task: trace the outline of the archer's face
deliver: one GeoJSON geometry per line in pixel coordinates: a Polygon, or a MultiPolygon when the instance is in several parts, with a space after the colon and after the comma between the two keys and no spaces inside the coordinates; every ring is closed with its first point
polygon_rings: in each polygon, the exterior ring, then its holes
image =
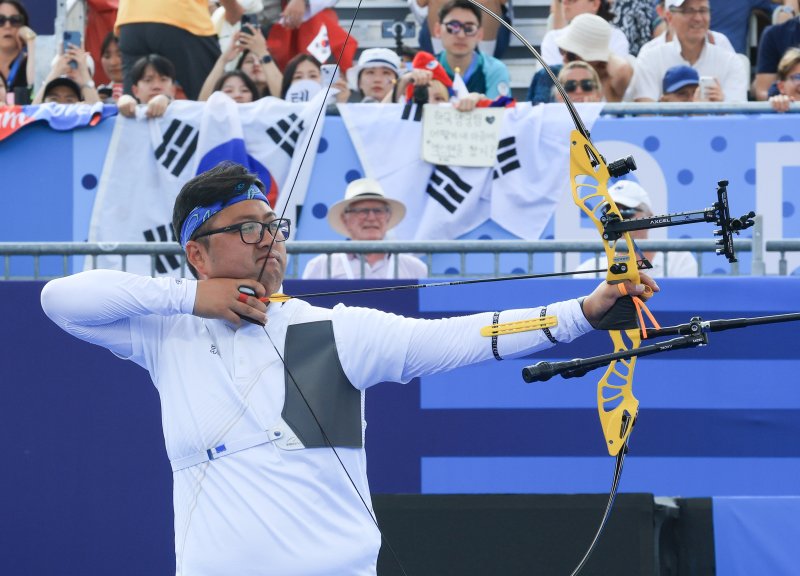
{"type": "MultiPolygon", "coordinates": [[[[198,262],[192,261],[201,279],[216,278],[257,279],[264,265],[264,271],[261,281],[269,295],[277,292],[283,280],[287,260],[285,242],[274,242],[269,232],[265,231],[262,240],[257,244],[244,244],[238,230],[210,235],[198,241],[190,241],[198,250],[198,262]]],[[[228,207],[212,217],[205,225],[204,229],[218,229],[249,221],[267,223],[276,219],[276,215],[266,203],[260,200],[246,200],[228,207]]]]}

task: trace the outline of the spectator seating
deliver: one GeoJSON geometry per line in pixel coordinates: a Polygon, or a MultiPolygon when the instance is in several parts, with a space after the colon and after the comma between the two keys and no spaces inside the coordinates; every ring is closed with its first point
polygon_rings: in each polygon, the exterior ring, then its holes
{"type": "MultiPolygon", "coordinates": [[[[370,0],[362,3],[359,13],[359,17],[353,28],[353,34],[358,38],[360,49],[375,47],[395,48],[395,41],[391,38],[383,38],[381,32],[381,22],[386,20],[403,21],[413,21],[406,0],[370,0]]],[[[550,0],[513,0],[515,20],[514,25],[528,41],[538,49],[546,31],[550,0]]],[[[524,100],[532,76],[540,67],[517,38],[512,38],[510,45],[503,58],[509,69],[513,94],[520,100],[524,100]]],[[[348,29],[359,0],[339,0],[336,7],[342,26],[348,29]]],[[[406,40],[407,45],[414,48],[418,46],[416,38],[406,40]]]]}

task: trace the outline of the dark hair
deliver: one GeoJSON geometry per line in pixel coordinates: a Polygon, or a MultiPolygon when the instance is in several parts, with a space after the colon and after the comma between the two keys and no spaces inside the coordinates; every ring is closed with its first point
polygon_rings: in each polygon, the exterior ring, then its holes
{"type": "Polygon", "coordinates": [[[5,4],[9,4],[14,6],[19,13],[23,18],[23,25],[28,26],[30,21],[27,11],[22,4],[22,3],[16,0],[0,0],[0,5],[5,4]]]}
{"type": "Polygon", "coordinates": [[[250,77],[240,70],[235,70],[224,73],[216,83],[214,87],[214,91],[221,91],[222,87],[226,80],[232,77],[240,78],[251,93],[253,101],[258,100],[260,97],[259,91],[256,85],[250,77]]]}
{"type": "Polygon", "coordinates": [[[608,0],[601,0],[600,5],[597,12],[597,16],[598,16],[611,23],[615,17],[615,13],[612,11],[610,3],[608,0]]]}
{"type": "MultiPolygon", "coordinates": [[[[244,183],[244,191],[254,183],[262,192],[266,194],[265,186],[259,179],[257,175],[250,172],[243,165],[230,161],[223,161],[216,166],[192,178],[183,186],[174,203],[172,225],[175,237],[180,243],[180,234],[184,221],[195,207],[206,206],[219,202],[224,202],[242,193],[242,187],[237,187],[239,183],[244,183]]],[[[195,231],[195,236],[206,227],[207,221],[195,231]]],[[[197,273],[193,266],[187,263],[192,274],[197,278],[197,273]]],[[[207,238],[201,238],[198,242],[205,242],[207,238]]]]}
{"type": "Polygon", "coordinates": [[[480,27],[482,20],[482,11],[467,0],[450,0],[441,7],[438,14],[438,20],[440,24],[448,14],[455,9],[463,9],[471,11],[475,16],[480,27]]]}
{"type": "Polygon", "coordinates": [[[284,99],[290,87],[293,82],[292,78],[298,66],[303,62],[310,62],[319,69],[321,69],[321,64],[316,58],[308,54],[302,53],[292,58],[287,64],[284,70],[281,88],[281,98],[284,99]]]}
{"type": "Polygon", "coordinates": [[[101,55],[105,53],[111,44],[114,43],[119,44],[119,38],[115,36],[113,31],[110,31],[105,37],[102,42],[101,47],[101,52],[100,50],[101,55]]]}
{"type": "MultiPolygon", "coordinates": [[[[256,92],[254,92],[254,100],[264,97],[272,95],[268,83],[264,86],[263,90],[258,90],[257,86],[253,81],[253,85],[256,86],[256,92]]],[[[236,65],[235,70],[240,71],[245,60],[249,54],[251,54],[249,50],[245,50],[242,54],[238,61],[236,65]]],[[[248,76],[243,72],[252,82],[253,79],[248,76]]]]}
{"type": "Polygon", "coordinates": [[[136,61],[131,70],[131,83],[135,86],[144,76],[148,67],[152,66],[159,75],[166,76],[175,81],[176,77],[175,67],[171,61],[165,57],[158,54],[151,54],[136,61]]]}

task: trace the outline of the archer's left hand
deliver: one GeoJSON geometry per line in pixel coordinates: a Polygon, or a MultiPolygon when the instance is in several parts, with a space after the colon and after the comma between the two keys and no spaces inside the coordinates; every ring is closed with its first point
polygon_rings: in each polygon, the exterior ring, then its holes
{"type": "MultiPolygon", "coordinates": [[[[615,304],[618,299],[624,295],[617,285],[612,285],[603,281],[583,302],[583,312],[588,321],[595,326],[615,304]]],[[[660,291],[658,284],[651,278],[644,273],[640,273],[640,284],[635,285],[629,281],[622,282],[628,295],[640,297],[643,301],[650,297],[652,293],[660,291]]]]}

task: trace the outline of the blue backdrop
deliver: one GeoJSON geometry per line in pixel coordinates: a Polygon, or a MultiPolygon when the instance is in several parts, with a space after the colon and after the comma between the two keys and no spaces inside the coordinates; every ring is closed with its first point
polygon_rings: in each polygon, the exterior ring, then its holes
{"type": "MultiPolygon", "coordinates": [[[[157,393],[143,369],[63,333],[45,318],[39,306],[40,282],[0,282],[2,394],[0,432],[5,448],[0,490],[6,497],[0,520],[0,574],[163,574],[172,570],[171,473],[163,446],[157,393]]],[[[604,333],[596,333],[528,359],[492,362],[403,385],[386,383],[367,392],[367,446],[371,487],[377,492],[424,493],[604,493],[609,489],[614,461],[606,454],[595,406],[596,371],[583,378],[526,385],[520,379],[521,366],[542,359],[564,359],[606,352],[610,342],[604,333]]],[[[783,496],[781,510],[800,510],[800,389],[797,384],[796,323],[712,334],[710,346],[640,359],[633,388],[642,405],[621,485],[621,491],[685,496],[759,496],[758,501],[727,501],[721,523],[715,527],[718,548],[742,555],[741,539],[757,526],[771,526],[770,501],[783,496]]],[[[663,325],[683,322],[697,313],[707,319],[791,312],[800,279],[795,278],[662,280],[662,291],[651,304],[663,325]]],[[[346,301],[405,314],[436,317],[499,307],[521,307],[587,294],[594,282],[585,280],[530,281],[366,295],[346,301]]],[[[796,522],[771,539],[769,545],[747,548],[748,559],[778,549],[786,557],[800,536],[796,522]]],[[[342,282],[294,282],[286,282],[287,292],[296,294],[344,287],[342,282]]]]}

